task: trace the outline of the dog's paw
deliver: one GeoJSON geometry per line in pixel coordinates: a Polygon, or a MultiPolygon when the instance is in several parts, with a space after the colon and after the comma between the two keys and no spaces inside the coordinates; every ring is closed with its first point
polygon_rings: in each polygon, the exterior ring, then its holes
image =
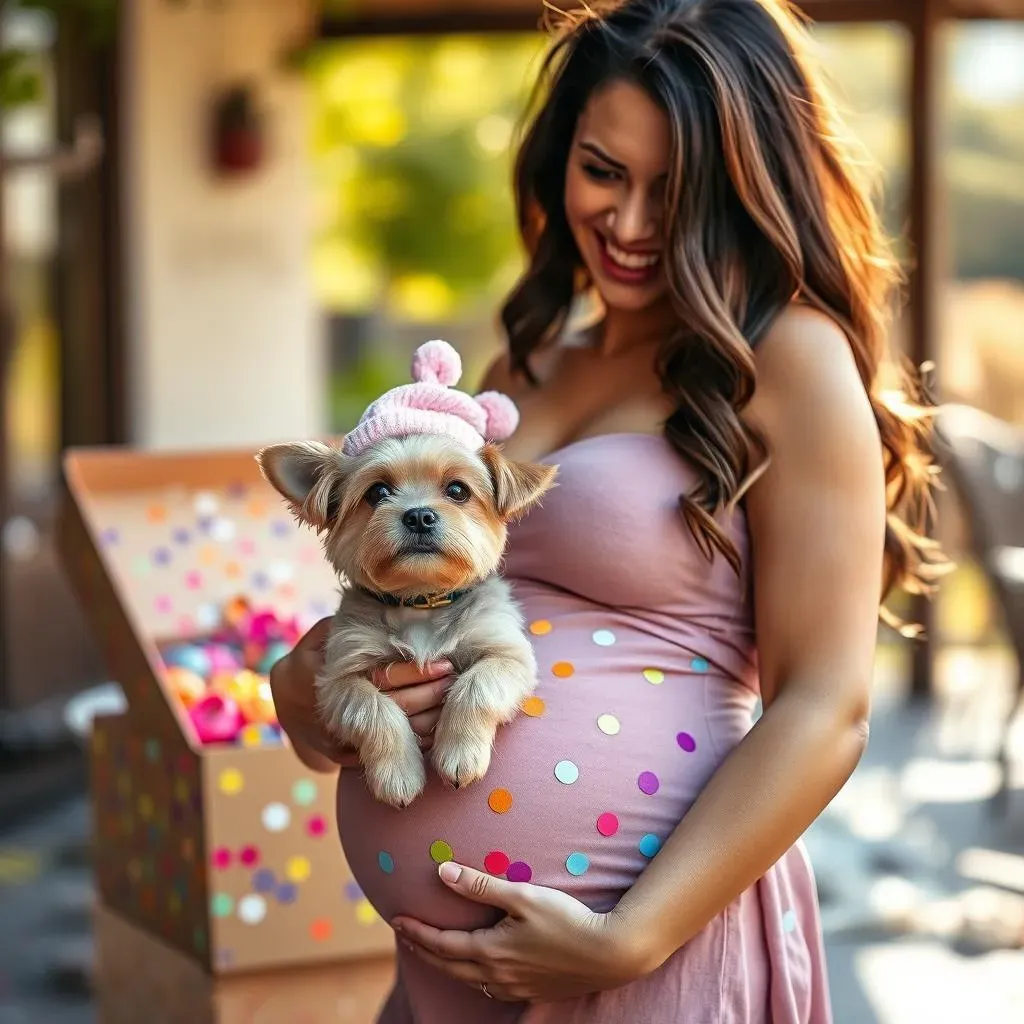
{"type": "Polygon", "coordinates": [[[424,788],[426,779],[423,757],[417,747],[411,750],[403,750],[392,757],[382,758],[364,766],[366,785],[373,796],[380,802],[399,808],[405,807],[412,803],[424,788]]]}
{"type": "Polygon", "coordinates": [[[492,752],[493,734],[478,730],[468,731],[442,730],[439,724],[432,750],[432,760],[436,771],[441,779],[456,788],[462,788],[484,777],[489,767],[492,752]]]}

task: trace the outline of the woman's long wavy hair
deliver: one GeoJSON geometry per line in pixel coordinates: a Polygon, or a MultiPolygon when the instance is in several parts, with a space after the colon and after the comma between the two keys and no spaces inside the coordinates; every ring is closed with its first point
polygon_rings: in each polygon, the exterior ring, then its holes
{"type": "Polygon", "coordinates": [[[501,310],[513,369],[533,381],[528,357],[564,329],[585,271],[563,207],[566,170],[578,117],[596,88],[623,78],[641,86],[667,115],[671,128],[672,156],[665,202],[665,273],[679,328],[660,355],[659,373],[675,409],[665,423],[666,438],[698,471],[699,483],[680,499],[681,512],[694,538],[709,559],[718,551],[738,570],[738,553],[718,521],[719,513],[736,505],[769,462],[765,440],[740,417],[756,388],[753,348],[789,304],[798,300],[827,314],[845,330],[871,401],[884,448],[889,507],[883,600],[898,585],[911,592],[929,593],[946,563],[927,533],[935,469],[925,450],[930,417],[917,387],[884,398],[877,379],[886,353],[891,300],[900,276],[871,199],[867,162],[856,152],[812,63],[807,32],[785,0],[620,0],[614,3],[592,3],[563,19],[561,30],[543,66],[516,165],[515,184],[519,221],[530,263],[501,310]]]}

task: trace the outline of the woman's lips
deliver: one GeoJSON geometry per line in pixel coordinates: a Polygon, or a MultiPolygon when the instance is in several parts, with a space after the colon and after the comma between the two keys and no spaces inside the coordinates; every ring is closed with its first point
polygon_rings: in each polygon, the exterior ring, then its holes
{"type": "Polygon", "coordinates": [[[661,254],[657,252],[630,252],[621,248],[600,233],[595,232],[598,241],[603,272],[610,278],[626,285],[637,286],[648,284],[655,280],[660,272],[661,254]]]}

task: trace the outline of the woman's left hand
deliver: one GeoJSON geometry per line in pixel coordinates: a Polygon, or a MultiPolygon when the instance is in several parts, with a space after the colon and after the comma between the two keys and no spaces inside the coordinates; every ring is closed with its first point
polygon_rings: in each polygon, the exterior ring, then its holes
{"type": "Polygon", "coordinates": [[[493,927],[473,931],[441,930],[404,916],[392,921],[400,941],[423,960],[452,977],[478,988],[485,986],[491,997],[508,1001],[550,1002],[617,987],[646,974],[646,952],[615,912],[596,914],[576,899],[558,890],[498,878],[467,867],[446,863],[438,871],[443,882],[460,896],[504,910],[508,915],[493,927]]]}

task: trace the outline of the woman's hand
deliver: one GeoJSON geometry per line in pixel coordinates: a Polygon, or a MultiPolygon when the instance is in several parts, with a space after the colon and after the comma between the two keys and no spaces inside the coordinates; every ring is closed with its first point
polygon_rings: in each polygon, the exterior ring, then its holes
{"type": "Polygon", "coordinates": [[[525,883],[512,882],[448,862],[439,868],[440,879],[453,891],[469,899],[505,910],[507,916],[493,927],[474,931],[440,930],[411,918],[399,917],[392,921],[400,942],[426,962],[450,976],[478,988],[484,986],[492,997],[508,1001],[549,1002],[622,986],[649,972],[656,964],[642,941],[635,937],[616,911],[600,915],[562,891],[525,883]]]}
{"type": "MultiPolygon", "coordinates": [[[[274,665],[270,673],[269,681],[279,722],[301,761],[313,771],[331,772],[338,766],[349,767],[359,765],[358,753],[339,744],[326,730],[316,708],[315,679],[323,664],[324,652],[332,620],[326,617],[311,628],[291,652],[274,665]]],[[[444,697],[452,681],[452,666],[445,661],[429,665],[422,672],[413,664],[397,662],[383,667],[373,680],[383,692],[389,692],[406,714],[424,749],[429,749],[444,697]]]]}

